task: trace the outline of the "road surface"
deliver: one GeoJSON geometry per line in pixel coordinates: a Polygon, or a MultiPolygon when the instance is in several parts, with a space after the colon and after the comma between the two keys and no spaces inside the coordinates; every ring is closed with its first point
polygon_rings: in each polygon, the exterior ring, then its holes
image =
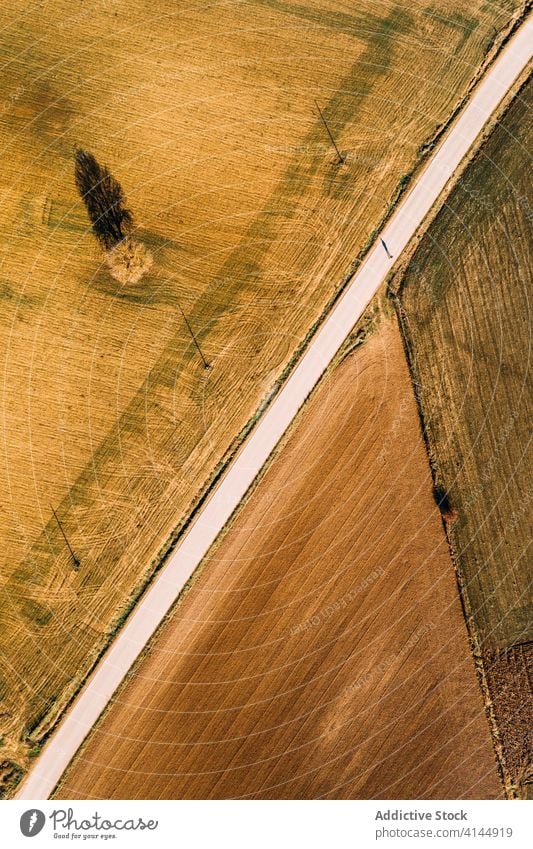
{"type": "Polygon", "coordinates": [[[49,741],[18,791],[18,799],[45,799],[52,793],[62,774],[135,660],[175,601],[181,590],[237,507],[271,453],[391,269],[395,260],[402,252],[502,99],[533,56],[533,15],[529,15],[477,87],[468,104],[456,120],[414,185],[380,234],[395,257],[388,257],[379,241],[373,247],[278,395],[251,433],[218,485],[106,653],[49,741]]]}

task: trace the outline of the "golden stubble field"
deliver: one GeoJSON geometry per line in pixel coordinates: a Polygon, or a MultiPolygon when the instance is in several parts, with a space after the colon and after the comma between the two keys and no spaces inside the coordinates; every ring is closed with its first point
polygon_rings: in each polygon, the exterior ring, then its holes
{"type": "Polygon", "coordinates": [[[432,497],[430,473],[398,327],[394,318],[384,318],[365,344],[332,369],[298,419],[289,438],[225,534],[206,559],[201,572],[118,693],[64,777],[56,796],[63,798],[494,798],[502,789],[441,519],[432,497]]]}
{"type": "Polygon", "coordinates": [[[530,555],[532,486],[531,422],[533,411],[531,392],[531,308],[533,199],[531,195],[531,162],[533,83],[530,78],[466,172],[415,255],[402,284],[400,311],[436,478],[449,493],[458,520],[449,528],[476,646],[484,666],[493,711],[500,735],[509,793],[531,794],[533,751],[533,695],[531,689],[533,666],[533,592],[530,555]]]}
{"type": "Polygon", "coordinates": [[[103,2],[75,9],[65,0],[30,6],[20,1],[4,3],[0,36],[2,169],[0,311],[2,367],[2,568],[0,722],[5,770],[12,780],[27,760],[27,734],[40,741],[91,666],[131,600],[153,570],[170,535],[188,514],[213,473],[335,291],[393,196],[402,174],[414,165],[418,148],[450,114],[498,32],[507,25],[516,5],[475,3],[467,11],[455,0],[436,7],[366,2],[348,11],[346,4],[261,2],[201,4],[103,2]],[[137,287],[118,287],[105,269],[73,183],[73,153],[78,144],[92,151],[120,179],[138,223],[138,235],[155,253],[154,272],[137,287]],[[338,167],[313,103],[317,98],[347,160],[338,167]],[[204,372],[177,306],[184,308],[214,368],[204,372]],[[82,565],[77,573],[51,511],[54,507],[82,565]]]}

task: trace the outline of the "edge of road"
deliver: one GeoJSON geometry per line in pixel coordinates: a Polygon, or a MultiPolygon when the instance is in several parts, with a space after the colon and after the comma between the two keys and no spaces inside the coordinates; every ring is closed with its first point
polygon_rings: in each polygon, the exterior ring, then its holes
{"type": "MultiPolygon", "coordinates": [[[[208,493],[167,557],[167,561],[146,588],[129,617],[86,680],[21,785],[16,798],[35,799],[52,793],[64,771],[137,658],[163,622],[194,572],[257,478],[308,396],[317,384],[379,288],[389,277],[436,207],[440,208],[458,169],[470,157],[477,142],[516,84],[531,58],[524,33],[532,29],[533,19],[524,16],[493,60],[484,64],[484,69],[452,115],[428,156],[413,169],[415,176],[400,197],[394,199],[382,222],[372,235],[373,243],[365,247],[366,258],[359,257],[329,306],[329,311],[311,330],[291,362],[290,373],[282,385],[280,378],[268,399],[260,408],[233,454],[216,476],[208,493]],[[479,116],[474,114],[484,86],[517,43],[524,52],[524,60],[510,81],[496,96],[496,102],[479,116]],[[477,127],[475,134],[470,133],[467,147],[458,151],[453,169],[444,172],[444,182],[427,175],[450,139],[458,134],[461,143],[461,127],[465,114],[477,127]],[[430,183],[430,204],[418,201],[422,213],[413,210],[413,227],[409,221],[410,206],[416,207],[413,197],[424,180],[430,183]],[[395,221],[407,216],[407,238],[400,237],[400,250],[395,241],[395,221]],[[396,250],[395,257],[386,257],[380,243],[381,236],[396,250]],[[365,289],[355,287],[365,276],[370,278],[365,289]],[[254,460],[255,442],[264,442],[254,460]],[[127,643],[122,652],[115,650],[120,641],[127,643]],[[54,757],[62,762],[52,770],[54,757]],[[296,394],[290,399],[291,385],[296,394]],[[107,672],[110,680],[102,682],[107,672]],[[307,370],[311,377],[302,375],[307,370]]],[[[514,64],[511,57],[506,64],[514,64]]]]}

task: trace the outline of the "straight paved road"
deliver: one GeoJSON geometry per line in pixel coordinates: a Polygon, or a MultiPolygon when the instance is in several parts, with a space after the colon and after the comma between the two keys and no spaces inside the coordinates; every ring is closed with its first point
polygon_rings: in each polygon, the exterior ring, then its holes
{"type": "Polygon", "coordinates": [[[51,738],[17,794],[18,799],[44,799],[50,795],[66,767],[135,660],[176,599],[182,588],[236,508],[294,417],[391,269],[396,257],[400,255],[500,102],[533,55],[533,16],[530,14],[476,89],[468,105],[457,119],[415,184],[380,235],[393,256],[389,257],[378,240],[342,297],[311,343],[282,390],[252,432],[226,473],[98,666],[51,738]]]}

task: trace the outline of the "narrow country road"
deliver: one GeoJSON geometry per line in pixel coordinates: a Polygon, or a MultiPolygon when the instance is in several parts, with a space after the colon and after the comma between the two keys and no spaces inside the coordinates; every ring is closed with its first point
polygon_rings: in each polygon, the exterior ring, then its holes
{"type": "Polygon", "coordinates": [[[182,588],[202,559],[234,511],[296,414],[389,272],[502,99],[533,55],[533,16],[529,15],[474,91],[473,95],[384,229],[337,304],[312,341],[285,385],[251,433],[218,485],[102,659],[45,747],[17,794],[17,799],[45,799],[52,793],[62,774],[135,660],[175,601],[182,588]]]}

